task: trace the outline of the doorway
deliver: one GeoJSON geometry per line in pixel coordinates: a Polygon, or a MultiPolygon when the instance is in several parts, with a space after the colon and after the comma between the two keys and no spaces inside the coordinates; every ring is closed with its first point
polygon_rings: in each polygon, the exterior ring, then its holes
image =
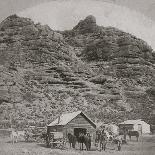
{"type": "Polygon", "coordinates": [[[74,135],[78,138],[80,133],[82,133],[86,134],[87,130],[88,129],[82,128],[74,128],[74,135]]]}
{"type": "Polygon", "coordinates": [[[138,124],[138,131],[141,135],[142,133],[142,125],[140,124],[138,124]]]}

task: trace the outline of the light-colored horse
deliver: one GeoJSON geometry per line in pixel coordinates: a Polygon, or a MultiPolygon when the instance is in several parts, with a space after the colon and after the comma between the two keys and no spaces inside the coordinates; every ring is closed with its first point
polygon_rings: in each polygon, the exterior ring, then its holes
{"type": "Polygon", "coordinates": [[[22,131],[12,130],[10,136],[12,144],[17,143],[20,137],[21,138],[25,138],[25,131],[22,131]]]}
{"type": "Polygon", "coordinates": [[[123,137],[124,139],[123,135],[117,135],[115,136],[113,141],[117,144],[118,152],[119,150],[120,152],[121,148],[123,141],[123,137]]]}
{"type": "Polygon", "coordinates": [[[10,136],[12,144],[14,144],[16,142],[17,144],[18,140],[18,132],[13,130],[12,129],[10,136]]]}

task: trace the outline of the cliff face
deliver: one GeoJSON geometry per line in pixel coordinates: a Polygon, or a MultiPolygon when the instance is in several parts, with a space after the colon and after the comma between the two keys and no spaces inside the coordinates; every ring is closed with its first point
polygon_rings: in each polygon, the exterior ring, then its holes
{"type": "Polygon", "coordinates": [[[14,124],[35,124],[35,122],[39,122],[43,124],[49,122],[56,117],[62,112],[79,110],[83,110],[95,120],[100,119],[106,122],[119,122],[126,118],[143,118],[147,120],[152,109],[155,99],[155,55],[150,46],[145,42],[133,36],[112,27],[105,27],[97,26],[95,17],[89,16],[84,20],[79,22],[71,31],[55,32],[47,26],[43,26],[39,24],[35,24],[30,19],[18,17],[14,15],[9,17],[0,24],[0,110],[1,124],[8,124],[11,122],[14,124]]]}

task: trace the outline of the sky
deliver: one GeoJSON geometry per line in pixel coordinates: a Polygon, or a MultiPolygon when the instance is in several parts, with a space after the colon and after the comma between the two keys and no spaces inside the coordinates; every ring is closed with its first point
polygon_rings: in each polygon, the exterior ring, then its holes
{"type": "MultiPolygon", "coordinates": [[[[0,22],[8,16],[17,12],[24,10],[24,9],[38,5],[38,4],[53,1],[57,1],[55,0],[0,0],[0,22]]],[[[118,5],[122,5],[134,10],[138,11],[144,14],[148,17],[154,20],[155,20],[155,0],[102,0],[100,1],[104,1],[117,4],[118,5]]],[[[77,1],[79,0],[74,0],[77,1]]]]}
{"type": "Polygon", "coordinates": [[[97,25],[107,26],[111,26],[116,27],[126,32],[128,32],[144,40],[155,49],[155,44],[154,40],[155,36],[155,0],[0,0],[0,21],[1,21],[10,15],[16,13],[21,16],[28,17],[35,21],[40,23],[49,25],[52,29],[57,30],[64,30],[73,28],[80,20],[85,18],[86,16],[91,14],[95,16],[97,20],[97,25]]]}

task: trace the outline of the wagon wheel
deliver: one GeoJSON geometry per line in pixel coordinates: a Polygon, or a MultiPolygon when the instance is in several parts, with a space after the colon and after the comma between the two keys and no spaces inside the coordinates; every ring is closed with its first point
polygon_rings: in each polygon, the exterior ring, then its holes
{"type": "Polygon", "coordinates": [[[59,140],[57,144],[57,148],[62,149],[66,148],[65,147],[65,141],[63,140],[59,140]]]}

